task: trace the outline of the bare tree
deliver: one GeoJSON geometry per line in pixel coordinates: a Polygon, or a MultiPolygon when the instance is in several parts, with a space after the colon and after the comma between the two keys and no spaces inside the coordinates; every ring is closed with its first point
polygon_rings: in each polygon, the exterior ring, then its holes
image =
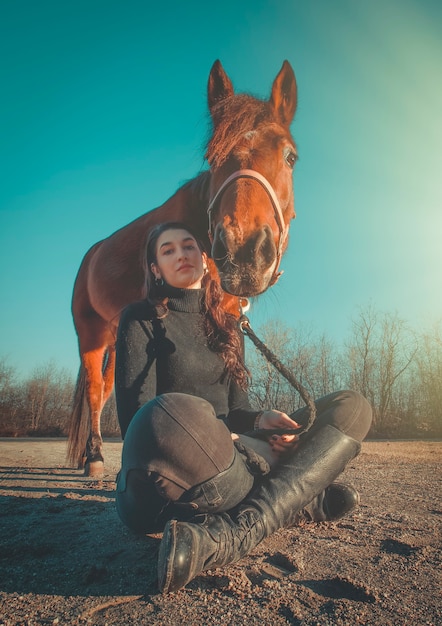
{"type": "Polygon", "coordinates": [[[23,409],[27,426],[29,432],[46,432],[50,434],[60,434],[64,431],[68,418],[70,405],[73,394],[73,381],[67,371],[56,367],[52,360],[46,364],[35,368],[30,377],[22,383],[23,409]]]}
{"type": "MultiPolygon", "coordinates": [[[[256,408],[262,408],[266,409],[275,408],[292,413],[296,405],[293,401],[293,395],[290,391],[288,383],[266,359],[257,351],[253,345],[249,342],[246,347],[247,364],[252,376],[252,382],[249,394],[251,402],[256,408]]],[[[275,322],[272,326],[259,330],[260,337],[285,365],[289,366],[293,359],[291,347],[291,338],[288,329],[279,322],[275,322]]]]}
{"type": "Polygon", "coordinates": [[[314,391],[316,399],[338,390],[342,388],[345,375],[344,361],[335,344],[323,334],[313,344],[313,376],[311,386],[314,391]]]}
{"type": "Polygon", "coordinates": [[[23,428],[20,420],[22,399],[17,384],[17,376],[16,369],[8,364],[8,359],[4,357],[0,359],[0,432],[4,435],[13,435],[22,432],[23,428]]]}
{"type": "MultiPolygon", "coordinates": [[[[314,336],[311,328],[304,326],[297,330],[290,329],[280,322],[274,322],[272,325],[260,330],[259,335],[270,349],[304,387],[310,392],[313,397],[319,397],[335,390],[337,382],[341,377],[341,369],[340,360],[332,343],[323,335],[318,338],[314,336]]],[[[247,362],[252,373],[252,383],[250,391],[250,396],[256,408],[277,408],[290,414],[304,405],[302,398],[264,357],[251,348],[248,352],[247,362]]]]}
{"type": "Polygon", "coordinates": [[[433,432],[438,434],[442,434],[442,322],[435,325],[431,331],[423,333],[419,342],[419,349],[416,361],[416,384],[418,399],[416,417],[419,424],[419,428],[425,432],[433,432]]]}
{"type": "Polygon", "coordinates": [[[349,386],[359,391],[371,402],[374,412],[374,427],[378,430],[387,430],[397,427],[401,416],[392,412],[395,402],[394,394],[399,388],[399,379],[410,366],[416,354],[416,343],[412,334],[403,320],[399,318],[397,314],[385,313],[381,314],[374,309],[373,304],[364,308],[360,308],[358,316],[353,322],[352,336],[347,345],[347,352],[349,367],[349,386]]]}

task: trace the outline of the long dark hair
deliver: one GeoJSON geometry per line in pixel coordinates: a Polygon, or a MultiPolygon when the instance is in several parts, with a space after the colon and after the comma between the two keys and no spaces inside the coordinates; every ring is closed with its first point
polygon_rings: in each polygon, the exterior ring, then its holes
{"type": "MultiPolygon", "coordinates": [[[[222,305],[223,293],[219,281],[211,276],[210,271],[203,274],[202,283],[203,294],[202,301],[203,327],[210,349],[222,357],[225,367],[225,375],[237,383],[242,389],[246,389],[248,385],[248,371],[244,363],[243,356],[242,339],[238,331],[235,318],[226,312],[222,305]]],[[[205,252],[203,244],[188,225],[180,222],[167,222],[154,227],[149,234],[146,250],[147,270],[147,299],[154,306],[158,318],[162,318],[168,315],[167,300],[168,302],[167,286],[159,285],[156,280],[151,268],[152,263],[157,264],[157,243],[161,234],[169,230],[181,229],[187,231],[195,240],[201,253],[205,252]]]]}

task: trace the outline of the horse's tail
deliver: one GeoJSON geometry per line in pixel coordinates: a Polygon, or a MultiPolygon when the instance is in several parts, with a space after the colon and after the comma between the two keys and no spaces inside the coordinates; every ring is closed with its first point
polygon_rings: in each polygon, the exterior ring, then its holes
{"type": "Polygon", "coordinates": [[[68,440],[67,459],[70,464],[76,464],[78,468],[83,468],[85,461],[86,446],[89,435],[90,427],[89,413],[87,406],[85,394],[86,390],[86,371],[83,365],[81,365],[79,371],[74,395],[68,435],[68,440]]]}

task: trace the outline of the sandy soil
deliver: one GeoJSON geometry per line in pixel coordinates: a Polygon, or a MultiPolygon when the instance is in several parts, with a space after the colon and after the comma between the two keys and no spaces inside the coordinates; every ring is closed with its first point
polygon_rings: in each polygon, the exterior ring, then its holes
{"type": "Polygon", "coordinates": [[[440,462],[442,455],[442,442],[364,442],[361,455],[351,463],[343,476],[361,491],[362,503],[355,513],[335,524],[308,524],[277,532],[255,549],[251,555],[235,565],[203,574],[178,593],[161,596],[156,589],[156,564],[159,536],[136,537],[121,525],[114,509],[114,478],[119,465],[121,443],[106,442],[106,475],[101,482],[83,477],[80,471],[66,468],[64,440],[0,440],[0,626],[49,624],[140,625],[269,625],[441,625],[441,537],[442,515],[440,462]]]}

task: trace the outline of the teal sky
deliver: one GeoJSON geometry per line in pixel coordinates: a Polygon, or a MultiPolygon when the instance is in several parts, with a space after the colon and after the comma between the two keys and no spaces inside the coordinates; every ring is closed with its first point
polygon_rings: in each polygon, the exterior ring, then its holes
{"type": "Polygon", "coordinates": [[[195,0],[154,3],[148,0],[3,0],[0,4],[0,255],[0,354],[25,375],[50,359],[76,373],[79,363],[70,306],[73,283],[83,255],[92,244],[169,198],[179,185],[206,167],[203,158],[207,129],[206,81],[213,62],[219,58],[237,90],[266,98],[284,59],[290,60],[298,81],[299,104],[292,130],[301,156],[294,173],[297,219],[292,223],[289,249],[281,264],[285,272],[277,285],[254,303],[249,317],[256,329],[276,317],[292,327],[308,324],[339,342],[347,335],[358,306],[372,302],[378,310],[396,312],[419,331],[442,319],[442,3],[428,0],[226,0],[217,4],[195,0]]]}

